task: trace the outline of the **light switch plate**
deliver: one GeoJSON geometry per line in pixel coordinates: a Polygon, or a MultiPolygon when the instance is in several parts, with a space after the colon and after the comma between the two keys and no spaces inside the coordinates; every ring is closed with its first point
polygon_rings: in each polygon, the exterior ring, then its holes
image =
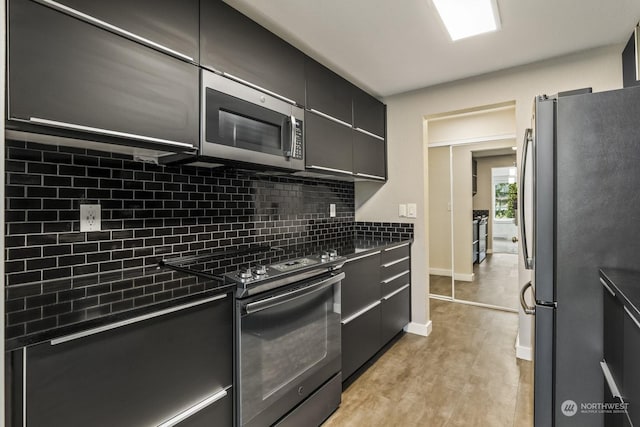
{"type": "Polygon", "coordinates": [[[330,217],[335,217],[336,215],[336,205],[334,204],[330,204],[330,217]]]}
{"type": "Polygon", "coordinates": [[[407,204],[407,217],[410,218],[416,218],[417,216],[417,205],[414,203],[409,203],[411,204],[407,204]]]}
{"type": "Polygon", "coordinates": [[[80,204],[80,231],[82,232],[101,231],[101,206],[98,204],[80,204]]]}
{"type": "Polygon", "coordinates": [[[398,213],[399,217],[406,217],[407,215],[407,205],[405,204],[399,204],[399,208],[398,213]]]}

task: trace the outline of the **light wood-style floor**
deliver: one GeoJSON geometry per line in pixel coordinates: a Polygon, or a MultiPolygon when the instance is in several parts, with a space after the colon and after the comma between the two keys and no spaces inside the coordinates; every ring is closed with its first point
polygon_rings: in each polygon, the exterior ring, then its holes
{"type": "Polygon", "coordinates": [[[516,359],[514,346],[517,332],[517,314],[437,300],[430,300],[433,331],[429,337],[406,334],[343,393],[341,407],[322,425],[326,427],[347,426],[418,426],[433,427],[444,426],[521,427],[533,425],[533,363],[516,359]]]}

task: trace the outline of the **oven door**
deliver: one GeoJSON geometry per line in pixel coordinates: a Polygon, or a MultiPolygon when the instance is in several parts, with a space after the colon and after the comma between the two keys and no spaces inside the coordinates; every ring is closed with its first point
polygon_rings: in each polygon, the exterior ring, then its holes
{"type": "Polygon", "coordinates": [[[238,345],[239,365],[239,426],[270,426],[341,370],[340,284],[345,275],[339,274],[295,284],[285,290],[266,297],[258,295],[254,297],[237,301],[237,310],[239,333],[238,345]]]}
{"type": "Polygon", "coordinates": [[[202,97],[203,107],[201,156],[300,170],[304,170],[304,164],[302,148],[303,110],[274,97],[219,75],[202,70],[202,97]]]}

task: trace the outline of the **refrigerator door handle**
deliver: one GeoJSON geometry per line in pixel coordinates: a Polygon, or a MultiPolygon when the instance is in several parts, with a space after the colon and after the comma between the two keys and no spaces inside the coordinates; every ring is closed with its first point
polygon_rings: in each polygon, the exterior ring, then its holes
{"type": "Polygon", "coordinates": [[[532,142],[532,129],[528,128],[525,132],[521,161],[520,191],[519,210],[521,238],[525,269],[529,270],[533,269],[532,260],[529,256],[526,228],[525,211],[525,180],[527,165],[529,147],[529,143],[532,142]]]}
{"type": "Polygon", "coordinates": [[[525,300],[525,296],[527,289],[532,287],[532,281],[528,281],[522,288],[520,292],[520,303],[522,307],[525,314],[530,315],[534,315],[535,313],[535,306],[529,306],[525,300]]]}

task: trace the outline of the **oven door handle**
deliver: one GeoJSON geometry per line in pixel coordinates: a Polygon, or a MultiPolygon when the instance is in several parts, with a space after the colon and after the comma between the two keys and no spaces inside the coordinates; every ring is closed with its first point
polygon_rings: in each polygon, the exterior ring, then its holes
{"type": "Polygon", "coordinates": [[[345,276],[344,271],[342,273],[298,289],[295,289],[285,293],[261,300],[249,303],[244,306],[244,310],[247,314],[251,314],[277,306],[291,301],[325,289],[343,280],[345,276]]]}

